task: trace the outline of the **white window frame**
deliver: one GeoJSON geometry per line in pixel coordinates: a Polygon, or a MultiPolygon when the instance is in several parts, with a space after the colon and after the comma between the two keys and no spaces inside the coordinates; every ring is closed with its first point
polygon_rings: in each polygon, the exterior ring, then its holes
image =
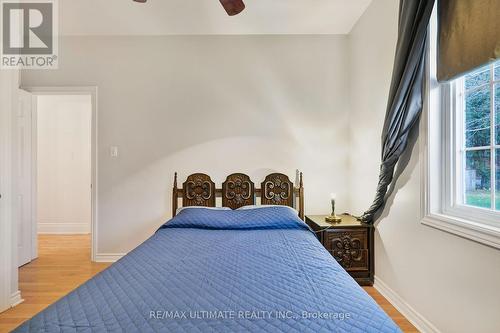
{"type": "Polygon", "coordinates": [[[500,213],[492,210],[464,205],[461,195],[462,177],[463,136],[457,133],[463,133],[463,118],[454,111],[463,107],[458,104],[464,100],[458,97],[457,90],[461,88],[455,83],[439,84],[436,78],[436,62],[437,20],[434,12],[430,27],[430,47],[427,55],[426,86],[426,95],[420,130],[420,139],[422,211],[421,223],[490,246],[500,249],[500,213]]]}

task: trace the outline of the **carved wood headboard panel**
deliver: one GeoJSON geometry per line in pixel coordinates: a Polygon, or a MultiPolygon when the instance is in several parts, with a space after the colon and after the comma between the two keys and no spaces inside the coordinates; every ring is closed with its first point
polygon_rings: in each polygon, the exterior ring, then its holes
{"type": "Polygon", "coordinates": [[[283,205],[287,206],[294,207],[294,188],[293,184],[286,175],[278,173],[274,173],[267,176],[260,186],[263,192],[261,198],[261,203],[267,205],[283,205]]]}
{"type": "Polygon", "coordinates": [[[228,207],[232,209],[236,209],[248,205],[255,205],[255,187],[254,183],[250,179],[250,177],[244,174],[240,173],[235,173],[228,176],[226,180],[222,185],[222,203],[224,207],[228,207]]]}
{"type": "Polygon", "coordinates": [[[196,173],[188,176],[180,190],[177,185],[177,174],[175,172],[172,201],[172,212],[175,217],[178,206],[178,199],[182,197],[182,207],[195,206],[216,207],[216,197],[222,197],[222,206],[234,209],[248,205],[254,205],[256,202],[256,197],[261,196],[261,205],[282,205],[289,206],[298,210],[300,218],[304,219],[304,191],[302,173],[300,173],[300,184],[296,188],[287,175],[279,173],[273,173],[267,176],[261,185],[261,189],[256,189],[254,184],[247,175],[240,173],[235,173],[228,176],[221,189],[216,188],[215,184],[208,175],[201,173],[196,173]]]}
{"type": "Polygon", "coordinates": [[[186,181],[183,185],[183,206],[198,206],[215,207],[216,189],[215,184],[208,175],[200,173],[196,173],[189,176],[186,181]]]}

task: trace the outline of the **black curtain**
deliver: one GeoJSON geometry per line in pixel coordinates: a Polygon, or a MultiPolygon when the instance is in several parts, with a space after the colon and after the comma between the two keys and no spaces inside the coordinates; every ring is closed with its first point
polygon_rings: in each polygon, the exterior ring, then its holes
{"type": "Polygon", "coordinates": [[[435,0],[400,0],[398,38],[391,84],[387,109],[382,135],[382,160],[380,168],[380,174],[375,199],[372,205],[360,218],[363,222],[372,223],[377,219],[384,207],[387,191],[390,184],[396,181],[394,174],[395,168],[400,158],[407,148],[410,132],[418,122],[422,110],[423,102],[425,60],[427,44],[428,27],[435,0]]]}

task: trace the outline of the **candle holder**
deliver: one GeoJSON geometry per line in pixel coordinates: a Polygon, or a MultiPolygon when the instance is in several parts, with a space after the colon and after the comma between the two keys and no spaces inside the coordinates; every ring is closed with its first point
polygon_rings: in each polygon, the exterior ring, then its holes
{"type": "Polygon", "coordinates": [[[330,216],[326,216],[325,219],[326,222],[333,223],[340,223],[342,220],[342,218],[336,215],[335,212],[335,197],[337,197],[333,194],[332,193],[331,198],[332,212],[330,216]]]}
{"type": "Polygon", "coordinates": [[[331,223],[340,223],[342,220],[342,218],[336,215],[330,215],[332,216],[327,216],[325,217],[325,221],[331,223]]]}

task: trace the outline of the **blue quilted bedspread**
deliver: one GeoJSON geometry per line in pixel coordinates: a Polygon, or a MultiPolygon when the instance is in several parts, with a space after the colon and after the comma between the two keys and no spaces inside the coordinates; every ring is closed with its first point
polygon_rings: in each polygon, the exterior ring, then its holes
{"type": "Polygon", "coordinates": [[[350,277],[321,245],[305,224],[297,218],[296,213],[284,207],[272,207],[251,210],[221,211],[202,209],[186,209],[159,229],[152,237],[116,263],[19,327],[16,332],[362,332],[401,332],[396,325],[354,280],[350,277]]]}

